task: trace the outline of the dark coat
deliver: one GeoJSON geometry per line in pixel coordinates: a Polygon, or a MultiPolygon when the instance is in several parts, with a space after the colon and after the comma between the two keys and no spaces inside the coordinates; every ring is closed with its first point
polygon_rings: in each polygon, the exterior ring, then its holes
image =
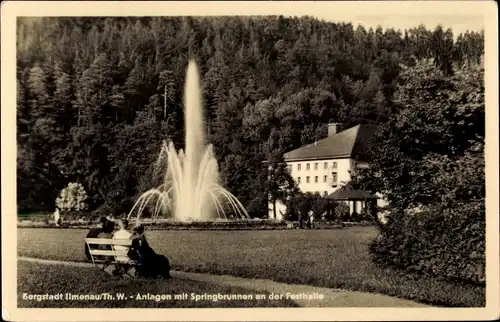
{"type": "Polygon", "coordinates": [[[159,276],[162,276],[166,278],[170,278],[170,265],[169,261],[167,257],[156,253],[150,246],[143,234],[134,234],[132,237],[132,242],[131,251],[128,256],[133,259],[138,260],[141,264],[137,269],[138,275],[144,277],[150,277],[155,278],[159,276]]]}

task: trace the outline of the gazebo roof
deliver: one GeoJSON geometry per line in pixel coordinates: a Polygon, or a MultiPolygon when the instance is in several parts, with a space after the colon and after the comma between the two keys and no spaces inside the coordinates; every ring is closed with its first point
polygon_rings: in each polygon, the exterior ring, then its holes
{"type": "Polygon", "coordinates": [[[341,190],[339,189],[326,197],[327,199],[338,200],[359,200],[374,199],[378,199],[380,198],[375,195],[371,194],[369,191],[359,190],[341,190]]]}

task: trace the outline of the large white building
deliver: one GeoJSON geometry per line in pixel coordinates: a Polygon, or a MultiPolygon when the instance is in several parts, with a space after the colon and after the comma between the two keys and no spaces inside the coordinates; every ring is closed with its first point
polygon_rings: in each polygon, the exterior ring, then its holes
{"type": "MultiPolygon", "coordinates": [[[[355,174],[357,169],[368,166],[363,156],[369,143],[368,141],[373,135],[378,127],[374,125],[358,125],[342,131],[340,123],[333,123],[328,125],[328,136],[324,139],[288,152],[284,154],[284,159],[288,167],[288,170],[298,185],[299,189],[304,192],[318,193],[326,197],[336,191],[351,179],[351,174],[355,174]]],[[[281,219],[285,213],[286,207],[283,203],[278,201],[276,204],[276,219],[281,219]]],[[[359,212],[363,205],[363,201],[355,201],[349,203],[352,212],[355,211],[359,212]]],[[[273,204],[269,202],[269,218],[274,218],[273,204]]]]}

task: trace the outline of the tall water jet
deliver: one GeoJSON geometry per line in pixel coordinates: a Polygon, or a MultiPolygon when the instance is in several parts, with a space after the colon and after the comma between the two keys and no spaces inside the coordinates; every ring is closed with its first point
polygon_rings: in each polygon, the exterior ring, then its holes
{"type": "Polygon", "coordinates": [[[129,217],[136,213],[138,221],[143,211],[148,207],[153,207],[152,219],[156,219],[160,214],[165,215],[169,214],[177,221],[206,221],[210,220],[228,218],[228,211],[232,218],[249,218],[245,208],[235,196],[218,184],[219,176],[217,162],[214,156],[212,145],[206,145],[204,117],[198,70],[195,61],[190,61],[188,65],[184,90],[185,136],[185,150],[176,151],[173,142],[164,142],[157,162],[157,166],[167,165],[163,184],[146,192],[141,195],[129,213],[129,217]]]}

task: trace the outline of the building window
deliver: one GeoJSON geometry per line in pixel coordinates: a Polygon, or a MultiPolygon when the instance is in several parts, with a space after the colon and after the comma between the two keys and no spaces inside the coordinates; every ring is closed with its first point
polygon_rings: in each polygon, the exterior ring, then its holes
{"type": "Polygon", "coordinates": [[[337,176],[337,172],[332,172],[332,186],[336,186],[337,185],[337,181],[338,177],[337,176]]]}
{"type": "Polygon", "coordinates": [[[301,182],[301,177],[298,177],[297,180],[300,185],[301,182]]]}
{"type": "Polygon", "coordinates": [[[315,163],[314,166],[314,170],[318,170],[318,163],[315,163]]]}
{"type": "Polygon", "coordinates": [[[288,172],[291,173],[292,173],[292,165],[288,165],[287,168],[288,168],[288,172]]]}
{"type": "Polygon", "coordinates": [[[319,182],[318,181],[318,176],[315,176],[315,183],[319,182]]]}
{"type": "Polygon", "coordinates": [[[325,174],[323,181],[323,182],[327,182],[327,177],[325,174]]]}
{"type": "Polygon", "coordinates": [[[297,166],[297,170],[300,171],[301,169],[301,164],[298,164],[297,166]]]}
{"type": "Polygon", "coordinates": [[[324,191],[324,195],[325,197],[328,196],[328,192],[326,191],[324,191]]]}
{"type": "Polygon", "coordinates": [[[332,168],[335,169],[337,169],[337,162],[333,162],[332,168]]]}
{"type": "Polygon", "coordinates": [[[310,178],[308,175],[306,178],[306,183],[309,183],[310,182],[310,178]]]}
{"type": "Polygon", "coordinates": [[[320,194],[319,191],[315,191],[315,194],[319,195],[320,194]]]}
{"type": "Polygon", "coordinates": [[[308,162],[306,165],[306,170],[309,171],[310,169],[310,165],[308,162]]]}
{"type": "Polygon", "coordinates": [[[328,169],[328,162],[324,162],[324,168],[325,170],[328,169]]]}

